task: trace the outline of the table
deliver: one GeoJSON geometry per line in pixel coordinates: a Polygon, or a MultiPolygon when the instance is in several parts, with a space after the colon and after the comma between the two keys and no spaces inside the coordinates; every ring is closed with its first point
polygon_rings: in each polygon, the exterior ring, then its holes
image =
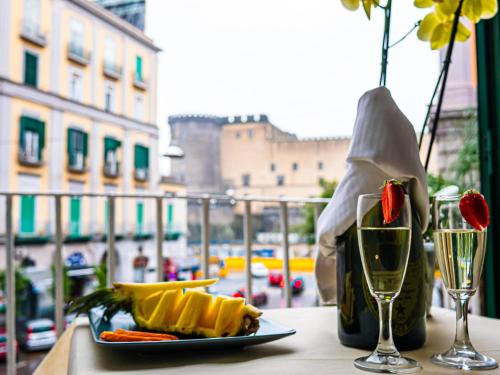
{"type": "MultiPolygon", "coordinates": [[[[341,346],[338,338],[336,322],[337,312],[335,307],[314,307],[286,309],[264,310],[265,318],[295,328],[298,333],[285,339],[263,345],[248,347],[242,350],[187,353],[144,355],[105,350],[94,344],[85,318],[80,318],[63,334],[36,371],[34,375],[126,374],[130,375],[205,374],[210,375],[235,374],[239,375],[254,374],[318,375],[327,374],[367,374],[353,367],[354,359],[369,352],[341,346]]],[[[425,369],[419,374],[458,374],[463,372],[442,368],[431,364],[429,359],[432,354],[449,349],[454,336],[455,312],[439,308],[432,308],[433,317],[427,321],[427,344],[419,350],[404,353],[420,362],[425,369]]],[[[471,315],[469,319],[470,337],[476,349],[500,361],[500,320],[471,315]]],[[[500,369],[480,373],[481,375],[500,374],[500,369]]]]}

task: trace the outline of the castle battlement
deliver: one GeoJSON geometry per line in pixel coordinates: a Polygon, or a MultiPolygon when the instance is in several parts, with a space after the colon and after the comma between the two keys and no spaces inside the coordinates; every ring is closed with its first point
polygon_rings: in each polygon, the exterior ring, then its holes
{"type": "Polygon", "coordinates": [[[222,117],[213,115],[203,114],[180,114],[178,115],[172,115],[168,117],[168,124],[171,125],[175,123],[189,122],[208,123],[215,123],[220,125],[224,125],[226,117],[222,117]]]}
{"type": "Polygon", "coordinates": [[[224,123],[226,125],[236,125],[240,124],[259,123],[270,123],[268,115],[264,114],[255,115],[253,114],[249,114],[247,115],[239,115],[223,117],[224,123]]]}

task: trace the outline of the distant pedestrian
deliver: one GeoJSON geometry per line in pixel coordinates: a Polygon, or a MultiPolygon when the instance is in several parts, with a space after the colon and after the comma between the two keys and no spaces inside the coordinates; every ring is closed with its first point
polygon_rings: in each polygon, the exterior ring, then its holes
{"type": "Polygon", "coordinates": [[[136,282],[141,283],[145,281],[145,274],[148,263],[148,259],[149,260],[147,256],[143,255],[143,250],[142,246],[138,246],[138,255],[134,258],[133,262],[134,278],[134,282],[136,282]]]}

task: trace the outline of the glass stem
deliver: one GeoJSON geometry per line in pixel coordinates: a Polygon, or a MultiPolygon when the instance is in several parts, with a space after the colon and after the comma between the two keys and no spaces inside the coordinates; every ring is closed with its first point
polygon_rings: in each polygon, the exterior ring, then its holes
{"type": "Polygon", "coordinates": [[[455,340],[453,346],[457,349],[468,349],[472,347],[469,337],[468,328],[468,306],[469,298],[464,298],[459,296],[456,300],[456,333],[455,340]]]}
{"type": "Polygon", "coordinates": [[[392,323],[392,310],[393,300],[377,300],[379,311],[379,338],[377,347],[376,352],[382,355],[390,355],[399,356],[399,353],[396,348],[393,341],[392,330],[391,321],[392,323]]]}

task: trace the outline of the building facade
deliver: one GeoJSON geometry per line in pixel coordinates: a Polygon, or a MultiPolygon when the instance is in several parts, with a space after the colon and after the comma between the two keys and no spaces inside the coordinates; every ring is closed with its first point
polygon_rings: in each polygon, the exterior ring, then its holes
{"type": "MultiPolygon", "coordinates": [[[[50,191],[108,193],[143,193],[170,190],[170,185],[161,182],[158,170],[158,128],[156,124],[157,86],[157,55],[159,48],[141,31],[95,3],[85,0],[0,0],[0,128],[0,190],[32,192],[50,191]]],[[[63,201],[63,233],[70,252],[72,243],[78,243],[79,249],[94,248],[92,240],[106,235],[107,205],[102,198],[74,198],[63,201]]],[[[24,196],[15,201],[14,222],[17,244],[21,246],[49,244],[54,230],[53,199],[24,196]]],[[[154,228],[154,202],[127,199],[116,201],[116,232],[125,238],[149,239],[154,228]]],[[[0,220],[0,234],[4,231],[4,221],[0,220]]],[[[4,217],[4,204],[2,200],[0,216],[4,217]]],[[[167,205],[164,212],[173,212],[167,205]]]]}

